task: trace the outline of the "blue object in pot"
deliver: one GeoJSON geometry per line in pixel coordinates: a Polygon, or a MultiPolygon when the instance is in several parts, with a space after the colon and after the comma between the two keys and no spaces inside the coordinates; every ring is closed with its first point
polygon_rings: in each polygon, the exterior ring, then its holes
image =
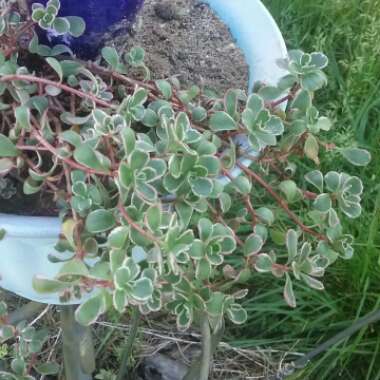
{"type": "MultiPolygon", "coordinates": [[[[80,16],[86,21],[86,31],[84,35],[79,38],[74,38],[67,36],[56,37],[48,32],[47,35],[40,34],[40,38],[42,42],[52,44],[62,43],[67,45],[79,56],[85,58],[93,58],[98,52],[102,36],[108,31],[110,27],[124,19],[132,20],[143,2],[143,0],[61,0],[61,8],[58,16],[80,16]]],[[[28,0],[30,5],[36,2],[46,5],[47,0],[28,0]]]]}

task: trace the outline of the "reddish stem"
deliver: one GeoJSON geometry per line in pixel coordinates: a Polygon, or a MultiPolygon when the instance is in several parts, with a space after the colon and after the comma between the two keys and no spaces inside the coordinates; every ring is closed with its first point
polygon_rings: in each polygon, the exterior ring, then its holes
{"type": "Polygon", "coordinates": [[[160,243],[159,239],[150,233],[146,231],[131,218],[127,212],[122,204],[119,204],[118,209],[124,218],[132,228],[139,232],[141,235],[145,237],[149,240],[153,242],[158,244],[160,243]]]}
{"type": "Polygon", "coordinates": [[[298,217],[289,207],[286,201],[278,195],[268,183],[256,173],[251,170],[243,165],[239,162],[236,164],[250,177],[264,188],[276,201],[283,210],[287,213],[291,220],[293,220],[304,232],[309,234],[321,240],[327,241],[328,240],[326,236],[317,232],[305,225],[300,221],[298,217]]]}
{"type": "Polygon", "coordinates": [[[89,174],[95,174],[103,176],[109,176],[113,175],[111,173],[89,168],[74,161],[68,158],[62,157],[56,149],[57,148],[53,147],[49,142],[47,142],[36,130],[34,134],[35,137],[40,143],[42,145],[50,152],[61,160],[73,168],[83,171],[89,174]]]}
{"type": "Polygon", "coordinates": [[[86,93],[68,86],[62,83],[53,81],[43,78],[38,77],[31,75],[18,75],[7,75],[0,78],[0,83],[6,82],[17,81],[24,81],[36,83],[39,83],[43,85],[48,85],[53,86],[59,88],[64,91],[75,95],[81,97],[79,98],[84,98],[88,99],[92,101],[100,106],[107,108],[115,108],[115,106],[102,100],[91,94],[86,93]]]}

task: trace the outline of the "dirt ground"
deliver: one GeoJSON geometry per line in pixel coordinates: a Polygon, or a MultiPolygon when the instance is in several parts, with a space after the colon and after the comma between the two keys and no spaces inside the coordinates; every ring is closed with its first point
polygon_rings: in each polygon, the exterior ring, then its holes
{"type": "Polygon", "coordinates": [[[146,64],[151,70],[154,78],[164,78],[176,75],[184,84],[193,84],[223,92],[230,88],[246,89],[248,81],[248,66],[242,52],[237,46],[228,28],[215,14],[208,5],[196,0],[146,0],[132,27],[125,21],[115,26],[105,39],[107,44],[113,44],[119,51],[128,50],[134,46],[142,46],[146,51],[146,64]]]}

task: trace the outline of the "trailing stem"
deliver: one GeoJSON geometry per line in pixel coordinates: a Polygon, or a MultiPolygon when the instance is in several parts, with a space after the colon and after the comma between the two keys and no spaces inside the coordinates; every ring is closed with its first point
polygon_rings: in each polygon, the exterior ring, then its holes
{"type": "Polygon", "coordinates": [[[317,239],[326,241],[328,240],[326,236],[319,233],[308,227],[302,223],[294,212],[290,210],[288,205],[273,189],[263,178],[250,169],[245,166],[239,162],[236,163],[242,170],[247,175],[264,188],[276,201],[283,210],[287,213],[291,220],[293,220],[304,232],[309,234],[317,238],[317,239]]]}
{"type": "Polygon", "coordinates": [[[130,378],[128,371],[130,367],[129,362],[130,357],[131,359],[133,347],[138,332],[138,328],[140,320],[141,315],[138,307],[134,307],[132,310],[131,326],[127,340],[123,350],[120,365],[119,372],[117,376],[117,380],[125,380],[130,378]]]}

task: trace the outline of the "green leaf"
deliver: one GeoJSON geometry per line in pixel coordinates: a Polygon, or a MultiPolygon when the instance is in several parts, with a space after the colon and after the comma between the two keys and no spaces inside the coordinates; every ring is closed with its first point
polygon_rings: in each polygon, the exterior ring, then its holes
{"type": "Polygon", "coordinates": [[[332,202],[331,198],[329,194],[321,194],[315,199],[313,203],[313,207],[317,210],[323,213],[325,213],[329,211],[332,207],[332,202]]]}
{"type": "Polygon", "coordinates": [[[256,234],[251,234],[246,240],[244,246],[244,255],[247,257],[254,255],[255,255],[260,252],[264,244],[262,237],[256,234]]]}
{"type": "Polygon", "coordinates": [[[63,141],[67,142],[75,147],[79,147],[82,143],[81,136],[76,132],[72,130],[66,130],[68,131],[64,131],[60,136],[63,141]]]}
{"type": "Polygon", "coordinates": [[[224,311],[224,307],[226,299],[226,295],[221,292],[213,292],[209,300],[206,305],[207,307],[207,311],[209,315],[214,317],[223,316],[224,311]]]}
{"type": "Polygon", "coordinates": [[[129,282],[133,280],[132,274],[129,268],[124,266],[122,266],[116,270],[114,277],[114,282],[117,289],[125,289],[129,286],[129,282]]]}
{"type": "Polygon", "coordinates": [[[137,301],[142,302],[148,301],[152,296],[154,288],[153,285],[152,281],[148,278],[142,278],[138,280],[137,280],[134,285],[131,292],[132,297],[137,301]]]}
{"type": "Polygon", "coordinates": [[[47,376],[48,375],[55,375],[59,372],[60,368],[60,367],[57,363],[53,362],[44,362],[46,363],[42,363],[38,364],[34,367],[39,374],[47,376]]]}
{"type": "Polygon", "coordinates": [[[43,277],[37,276],[36,275],[33,279],[32,285],[34,290],[39,293],[43,294],[47,294],[54,293],[64,290],[67,286],[68,285],[60,281],[49,279],[43,277]]]}
{"type": "Polygon", "coordinates": [[[306,140],[304,148],[305,155],[312,160],[318,165],[319,163],[319,145],[318,141],[313,134],[309,134],[306,140]]]}
{"type": "Polygon", "coordinates": [[[55,97],[61,94],[62,90],[58,87],[51,85],[46,85],[45,88],[46,94],[50,96],[55,97]]]}
{"type": "Polygon", "coordinates": [[[43,7],[40,7],[33,9],[32,15],[32,19],[34,22],[38,22],[44,17],[45,13],[45,9],[43,7]]]}
{"type": "Polygon", "coordinates": [[[117,270],[121,267],[125,259],[125,251],[122,249],[112,249],[110,253],[110,268],[112,273],[115,274],[117,270]]]}
{"type": "Polygon", "coordinates": [[[247,321],[248,317],[247,311],[240,305],[238,304],[232,304],[227,310],[227,315],[231,321],[235,324],[240,325],[244,324],[247,321]]]}
{"type": "Polygon", "coordinates": [[[37,110],[38,111],[40,115],[42,115],[49,105],[49,102],[46,96],[34,96],[30,98],[30,99],[26,104],[26,106],[37,110]]]}
{"type": "Polygon", "coordinates": [[[240,176],[233,179],[232,184],[241,194],[246,195],[250,194],[252,186],[252,185],[248,178],[244,176],[240,176]]]}
{"type": "Polygon", "coordinates": [[[371,159],[371,155],[367,150],[355,148],[350,148],[346,149],[343,149],[341,152],[344,158],[352,164],[356,166],[366,166],[370,163],[371,159]]]}
{"type": "Polygon", "coordinates": [[[78,74],[81,70],[82,66],[81,64],[75,61],[71,60],[62,60],[61,62],[60,60],[61,67],[64,74],[64,77],[74,76],[78,74]]]}
{"type": "Polygon", "coordinates": [[[219,201],[221,210],[223,213],[227,213],[231,208],[232,204],[232,200],[230,195],[226,193],[222,193],[219,197],[219,201]]]}
{"type": "Polygon", "coordinates": [[[86,26],[85,22],[81,17],[73,16],[66,16],[65,18],[67,19],[70,24],[70,28],[69,33],[74,37],[79,37],[84,33],[86,26]]]}
{"type": "Polygon", "coordinates": [[[135,149],[129,158],[129,163],[130,167],[132,170],[143,169],[147,164],[149,160],[149,154],[144,151],[135,149]]]}
{"type": "Polygon", "coordinates": [[[126,58],[127,62],[133,66],[138,66],[144,63],[145,53],[144,49],[140,47],[133,47],[130,51],[130,52],[126,54],[126,58]]]}
{"type": "Polygon", "coordinates": [[[218,111],[212,115],[209,122],[210,127],[214,132],[218,132],[235,130],[237,129],[237,125],[234,119],[227,113],[222,111],[218,111]]]}
{"type": "MultiPolygon", "coordinates": [[[[148,257],[146,252],[145,249],[139,246],[135,246],[132,250],[132,258],[135,263],[138,264],[147,260],[147,256],[148,257]]],[[[148,271],[148,269],[146,269],[145,272],[148,271]]]]}
{"type": "Polygon", "coordinates": [[[159,119],[156,113],[152,110],[148,108],[149,109],[145,109],[144,118],[143,116],[142,123],[146,126],[152,128],[156,126],[159,120],[159,119]]]}
{"type": "Polygon", "coordinates": [[[40,191],[42,187],[43,183],[43,182],[33,180],[31,177],[29,177],[24,181],[23,186],[23,193],[26,195],[31,195],[36,193],[40,191]]]}
{"type": "Polygon", "coordinates": [[[257,208],[256,213],[260,219],[262,221],[266,224],[270,226],[274,223],[275,219],[274,214],[270,209],[265,207],[262,207],[258,209],[257,208]]]}
{"type": "Polygon", "coordinates": [[[142,181],[137,181],[135,189],[136,193],[140,198],[149,203],[154,203],[157,201],[158,195],[157,190],[153,186],[142,181]]]}
{"type": "Polygon", "coordinates": [[[170,99],[172,98],[172,87],[170,83],[166,80],[157,80],[155,83],[157,87],[164,97],[164,98],[169,100],[170,99]]]}
{"type": "Polygon", "coordinates": [[[18,156],[20,152],[9,138],[2,134],[0,134],[0,157],[16,157],[18,156]]]}
{"type": "Polygon", "coordinates": [[[334,171],[329,171],[325,176],[325,180],[328,191],[335,192],[339,191],[340,187],[342,183],[342,177],[339,173],[334,171]]]}
{"type": "Polygon", "coordinates": [[[158,230],[161,226],[161,211],[160,207],[156,205],[157,206],[150,206],[146,212],[146,219],[147,225],[152,232],[154,232],[158,230]]]}
{"type": "Polygon", "coordinates": [[[273,101],[279,98],[280,98],[283,93],[283,91],[281,88],[272,86],[265,86],[259,89],[258,95],[262,97],[265,101],[273,101]]]}
{"type": "Polygon", "coordinates": [[[176,202],[175,207],[176,211],[178,215],[183,228],[187,228],[190,222],[194,209],[193,207],[184,202],[176,202]]]}
{"type": "Polygon", "coordinates": [[[311,53],[311,64],[320,69],[323,69],[327,67],[329,61],[327,56],[322,53],[318,52],[313,52],[315,53],[311,53]]]}
{"type": "Polygon", "coordinates": [[[321,172],[317,170],[309,172],[305,176],[305,180],[311,184],[319,190],[319,192],[323,192],[323,185],[324,181],[323,176],[321,172]]]}
{"type": "Polygon", "coordinates": [[[273,265],[273,261],[271,257],[267,254],[263,253],[263,254],[258,255],[255,261],[255,268],[259,273],[263,273],[270,272],[272,269],[273,265]]]}
{"type": "Polygon", "coordinates": [[[196,239],[192,244],[189,251],[189,254],[193,259],[198,260],[202,259],[204,256],[204,252],[205,248],[204,247],[204,243],[200,240],[196,239]]]}
{"type": "Polygon", "coordinates": [[[65,263],[64,264],[60,270],[58,276],[57,274],[57,278],[61,280],[68,276],[77,276],[84,277],[89,276],[89,271],[86,265],[83,261],[76,258],[73,259],[65,263]]]}
{"type": "Polygon", "coordinates": [[[238,100],[236,90],[231,89],[227,91],[225,95],[224,100],[225,111],[233,118],[234,118],[237,110],[238,100]]]}
{"type": "Polygon", "coordinates": [[[258,116],[258,114],[264,109],[265,103],[264,105],[264,100],[257,94],[251,94],[248,99],[247,101],[247,105],[246,110],[252,111],[251,112],[254,119],[258,116]]]}
{"type": "Polygon", "coordinates": [[[301,277],[309,287],[310,287],[317,290],[324,290],[324,286],[322,282],[312,277],[305,274],[301,274],[301,277]]]}
{"type": "Polygon", "coordinates": [[[3,343],[10,339],[14,337],[15,333],[15,329],[13,326],[7,325],[2,325],[0,328],[0,342],[3,343]]]}
{"type": "Polygon", "coordinates": [[[290,180],[287,180],[280,183],[280,190],[285,194],[286,198],[289,203],[295,202],[299,197],[299,190],[295,182],[290,180]]]}
{"type": "Polygon", "coordinates": [[[312,98],[310,92],[309,92],[305,90],[301,90],[296,96],[291,104],[291,107],[294,108],[298,109],[303,112],[306,112],[312,105],[312,98]]]}
{"type": "Polygon", "coordinates": [[[320,71],[316,72],[311,72],[307,74],[302,77],[300,83],[302,88],[308,91],[313,92],[317,91],[323,87],[327,84],[327,79],[324,73],[320,71]]]}
{"type": "Polygon", "coordinates": [[[353,195],[355,195],[359,196],[363,193],[364,187],[363,189],[363,184],[361,179],[357,177],[351,177],[345,181],[344,184],[344,191],[345,191],[353,195]]]}
{"type": "Polygon", "coordinates": [[[16,122],[19,127],[26,130],[27,131],[29,131],[31,127],[30,118],[30,110],[28,107],[24,106],[20,106],[15,109],[15,112],[16,122]]]}
{"type": "Polygon", "coordinates": [[[357,218],[361,215],[362,211],[362,207],[361,207],[360,203],[356,202],[343,201],[339,203],[339,205],[341,209],[348,217],[353,219],[357,218]]]}
{"type": "Polygon", "coordinates": [[[191,325],[193,319],[193,315],[192,311],[188,305],[184,305],[180,312],[178,313],[177,318],[177,326],[180,331],[186,331],[191,325]]]}
{"type": "Polygon", "coordinates": [[[120,64],[120,60],[119,55],[117,51],[114,47],[104,47],[101,51],[102,56],[106,62],[110,65],[112,69],[116,69],[119,65],[120,64]]]}
{"type": "Polygon", "coordinates": [[[194,122],[199,123],[203,121],[207,118],[207,112],[205,108],[201,106],[197,106],[192,109],[192,113],[191,116],[194,122]]]}
{"type": "Polygon", "coordinates": [[[284,297],[287,303],[290,307],[294,308],[297,306],[296,301],[295,295],[294,293],[292,281],[289,274],[287,272],[286,274],[286,283],[284,289],[284,297]]]}
{"type": "Polygon", "coordinates": [[[80,117],[75,115],[68,112],[63,112],[62,114],[61,112],[60,118],[62,122],[68,125],[82,125],[86,123],[90,120],[91,116],[91,114],[90,114],[86,116],[82,116],[80,117]]]}
{"type": "Polygon", "coordinates": [[[53,23],[52,27],[58,35],[63,35],[69,32],[70,30],[70,23],[66,18],[62,17],[56,17],[53,23]]]}
{"type": "Polygon", "coordinates": [[[333,124],[331,120],[329,118],[325,117],[320,117],[317,122],[316,124],[316,128],[319,130],[328,131],[330,130],[333,124]]]}
{"type": "Polygon", "coordinates": [[[88,326],[96,322],[100,315],[104,313],[106,308],[105,305],[103,293],[99,293],[86,301],[78,307],[75,313],[76,320],[83,326],[88,326]]]}
{"type": "Polygon", "coordinates": [[[123,161],[120,165],[118,173],[120,183],[122,187],[128,190],[131,186],[133,183],[135,178],[134,175],[133,170],[124,162],[123,161]]]}
{"type": "Polygon", "coordinates": [[[201,241],[205,242],[212,236],[214,228],[212,223],[209,219],[203,218],[201,218],[198,223],[198,226],[199,236],[201,240],[201,241]]]}
{"type": "Polygon", "coordinates": [[[128,303],[127,293],[125,290],[121,289],[116,289],[113,294],[113,303],[114,307],[119,313],[123,313],[128,303]]]}
{"type": "Polygon", "coordinates": [[[111,165],[109,159],[102,155],[93,148],[88,144],[83,144],[76,148],[74,152],[74,157],[77,162],[89,168],[105,172],[108,171],[111,165]]]}
{"type": "Polygon", "coordinates": [[[211,274],[211,263],[205,258],[200,260],[197,263],[196,269],[196,273],[195,275],[197,279],[202,281],[204,280],[208,280],[211,274]]]}
{"type": "Polygon", "coordinates": [[[16,375],[21,376],[25,374],[26,370],[26,364],[24,359],[20,358],[16,358],[12,360],[11,365],[12,370],[16,375]]]}
{"type": "Polygon", "coordinates": [[[191,178],[189,179],[189,183],[194,194],[200,197],[209,197],[213,190],[213,183],[210,179],[206,178],[200,178],[194,177],[196,178],[191,178]]]}
{"type": "Polygon", "coordinates": [[[48,63],[54,70],[57,73],[60,80],[61,82],[63,78],[63,71],[60,62],[56,59],[52,57],[45,58],[48,63]]]}
{"type": "Polygon", "coordinates": [[[287,232],[286,237],[286,244],[288,252],[288,261],[289,263],[293,261],[296,257],[298,253],[298,237],[297,232],[291,229],[287,232]]]}
{"type": "Polygon", "coordinates": [[[86,229],[91,233],[95,234],[107,231],[114,227],[116,223],[115,216],[110,210],[100,209],[91,212],[86,219],[86,229]]]}
{"type": "Polygon", "coordinates": [[[123,129],[120,134],[121,134],[122,139],[125,152],[126,156],[129,156],[134,151],[136,144],[136,140],[135,133],[132,128],[128,127],[129,128],[123,128],[123,129]]]}

